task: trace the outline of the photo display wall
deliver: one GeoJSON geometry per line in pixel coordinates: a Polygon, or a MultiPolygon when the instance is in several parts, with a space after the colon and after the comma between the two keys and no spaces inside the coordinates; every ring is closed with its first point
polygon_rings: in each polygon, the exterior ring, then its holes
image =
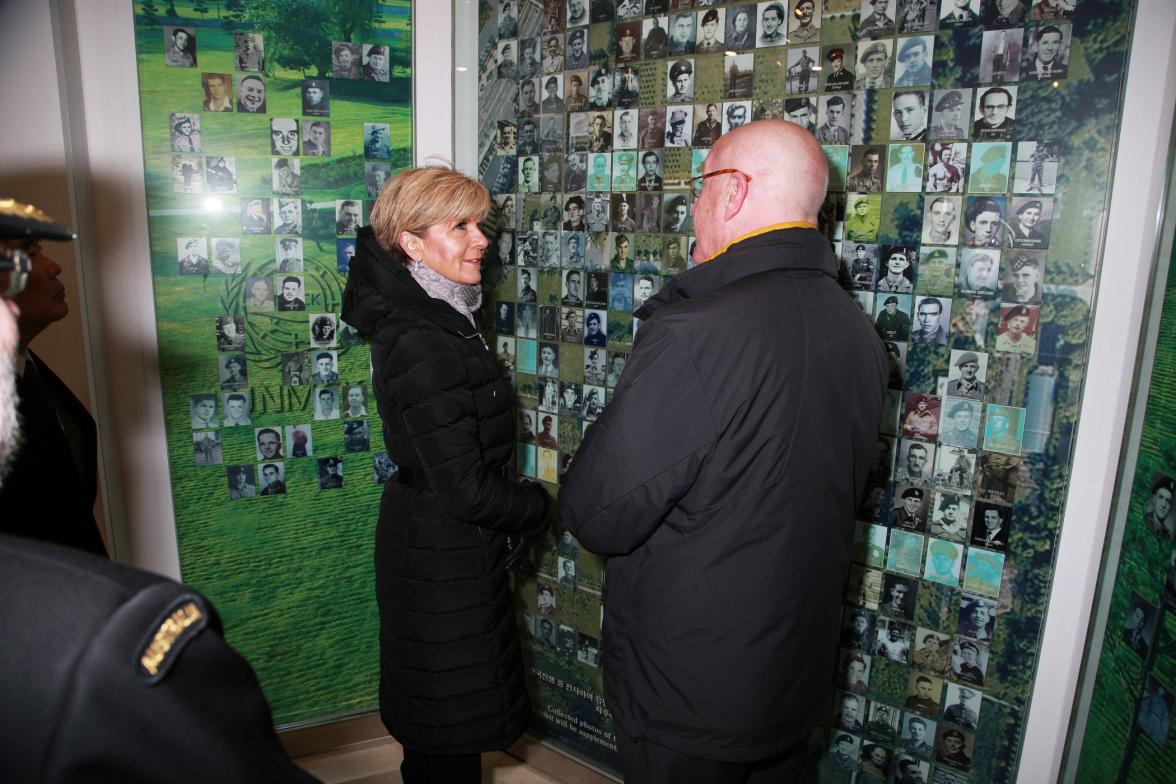
{"type": "Polygon", "coordinates": [[[364,222],[385,178],[411,164],[411,7],[408,1],[333,3],[328,0],[215,2],[133,2],[160,372],[182,579],[212,599],[223,619],[229,640],[255,668],[279,725],[372,708],[377,700],[377,618],[373,587],[372,546],[382,484],[393,475],[370,390],[370,355],[360,335],[338,317],[356,229],[364,222]]]}
{"type": "MultiPolygon", "coordinates": [[[[892,373],[875,465],[858,518],[854,561],[845,594],[844,629],[828,711],[810,739],[812,762],[822,781],[1005,782],[1015,777],[1067,486],[1087,349],[1133,4],[1101,0],[791,0],[787,2],[705,2],[701,0],[482,0],[479,6],[479,174],[496,201],[506,229],[496,239],[498,266],[488,278],[494,317],[487,336],[516,387],[520,411],[517,468],[555,490],[585,433],[609,401],[640,327],[632,312],[693,261],[691,180],[722,133],[759,118],[784,118],[813,132],[829,159],[830,186],[820,223],[841,263],[845,287],[874,325],[892,360],[892,373]]],[[[539,732],[601,767],[616,769],[615,738],[601,689],[603,563],[561,528],[519,590],[521,624],[532,634],[532,683],[539,732]]]]}
{"type": "Polygon", "coordinates": [[[1128,509],[1113,583],[1101,587],[1111,596],[1102,645],[1098,653],[1097,668],[1085,675],[1095,680],[1081,746],[1069,750],[1077,760],[1077,782],[1126,781],[1167,781],[1176,769],[1176,738],[1172,737],[1173,694],[1176,687],[1176,509],[1173,505],[1176,492],[1176,371],[1176,259],[1172,253],[1149,387],[1141,398],[1145,411],[1129,498],[1118,501],[1128,509]]]}

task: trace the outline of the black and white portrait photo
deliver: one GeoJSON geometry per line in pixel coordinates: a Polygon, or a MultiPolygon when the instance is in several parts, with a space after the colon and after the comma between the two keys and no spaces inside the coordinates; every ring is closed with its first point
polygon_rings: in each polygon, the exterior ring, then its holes
{"type": "Polygon", "coordinates": [[[172,67],[193,68],[197,66],[197,43],[193,28],[164,26],[163,30],[165,59],[165,64],[172,67]]]}
{"type": "Polygon", "coordinates": [[[302,82],[301,88],[302,104],[302,114],[310,116],[328,116],[330,112],[330,82],[326,79],[307,79],[302,82]]]}

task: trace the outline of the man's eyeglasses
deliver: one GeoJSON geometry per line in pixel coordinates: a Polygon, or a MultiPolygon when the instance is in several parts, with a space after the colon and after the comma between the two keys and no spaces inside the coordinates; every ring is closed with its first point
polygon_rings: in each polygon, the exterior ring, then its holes
{"type": "Polygon", "coordinates": [[[26,288],[32,266],[33,255],[21,247],[6,247],[0,246],[0,298],[13,299],[22,293],[26,288]]]}
{"type": "Polygon", "coordinates": [[[737,169],[731,168],[723,168],[691,178],[690,183],[691,191],[693,198],[697,199],[700,195],[704,185],[704,181],[708,178],[723,174],[728,174],[737,173],[743,175],[750,184],[751,176],[737,169]]]}

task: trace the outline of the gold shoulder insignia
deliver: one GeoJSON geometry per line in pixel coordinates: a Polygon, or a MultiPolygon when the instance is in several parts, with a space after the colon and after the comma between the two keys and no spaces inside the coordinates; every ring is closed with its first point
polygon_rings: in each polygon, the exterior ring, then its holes
{"type": "Polygon", "coordinates": [[[186,644],[207,625],[207,616],[198,600],[191,595],[185,595],[173,602],[156,623],[154,632],[147,637],[138,658],[139,675],[150,683],[156,683],[164,677],[186,644]]]}

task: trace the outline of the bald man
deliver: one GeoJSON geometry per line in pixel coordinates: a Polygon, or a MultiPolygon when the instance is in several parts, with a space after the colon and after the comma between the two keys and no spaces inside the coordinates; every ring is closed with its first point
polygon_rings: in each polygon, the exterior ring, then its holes
{"type": "Polygon", "coordinates": [[[889,371],[883,346],[837,282],[838,263],[815,224],[826,192],[827,163],[814,136],[784,120],[763,120],[741,126],[718,138],[694,181],[695,267],[676,276],[634,313],[642,323],[627,368],[608,407],[587,434],[562,484],[559,501],[565,525],[586,549],[605,555],[610,598],[605,608],[606,699],[614,717],[625,780],[648,782],[704,782],[797,779],[807,736],[826,703],[834,672],[840,596],[848,571],[855,507],[870,469],[889,371]]]}

